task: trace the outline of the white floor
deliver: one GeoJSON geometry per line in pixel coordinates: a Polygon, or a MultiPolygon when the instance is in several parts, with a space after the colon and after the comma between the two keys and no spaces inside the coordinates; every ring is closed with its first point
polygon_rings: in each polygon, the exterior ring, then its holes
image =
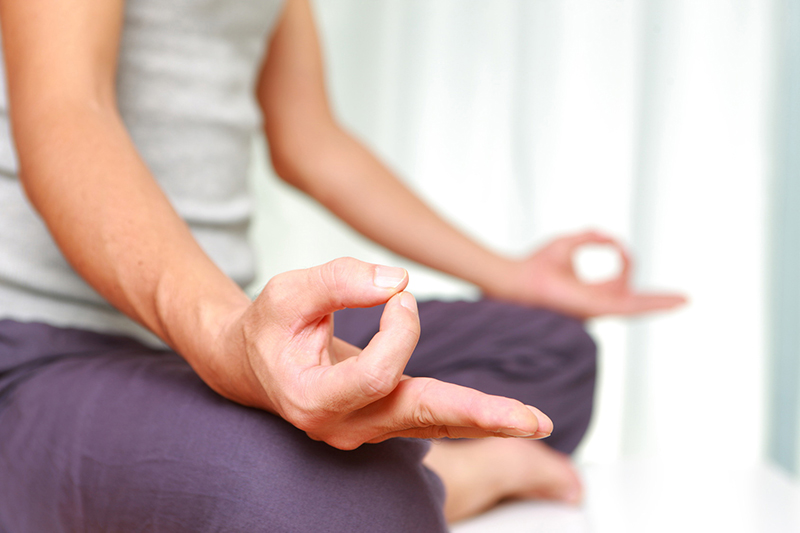
{"type": "Polygon", "coordinates": [[[579,508],[536,502],[522,502],[506,504],[479,517],[459,524],[452,528],[452,533],[530,533],[535,532],[558,533],[723,532],[728,533],[800,533],[800,485],[774,467],[766,465],[737,467],[708,464],[676,465],[641,460],[605,465],[595,465],[582,468],[586,491],[585,503],[579,508]]]}

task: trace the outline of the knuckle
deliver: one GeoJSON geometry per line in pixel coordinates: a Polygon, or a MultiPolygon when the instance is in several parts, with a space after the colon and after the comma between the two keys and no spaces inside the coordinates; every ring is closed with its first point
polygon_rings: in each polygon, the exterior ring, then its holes
{"type": "Polygon", "coordinates": [[[332,284],[336,285],[346,278],[348,274],[352,269],[351,263],[352,259],[350,258],[337,258],[323,265],[322,272],[326,281],[332,284]]]}
{"type": "Polygon", "coordinates": [[[373,369],[366,373],[362,385],[362,393],[368,398],[381,398],[386,396],[394,390],[400,378],[384,370],[379,370],[373,369]]]}
{"type": "Polygon", "coordinates": [[[270,307],[278,307],[290,301],[293,292],[289,289],[291,273],[283,273],[277,275],[269,280],[260,293],[259,299],[265,300],[269,303],[270,307]]]}
{"type": "Polygon", "coordinates": [[[351,271],[354,266],[358,261],[351,257],[341,257],[331,261],[327,263],[333,274],[338,275],[346,274],[347,272],[351,271]]]}
{"type": "Polygon", "coordinates": [[[459,437],[454,433],[450,427],[446,426],[438,426],[433,429],[434,436],[431,438],[437,439],[441,439],[446,438],[450,439],[459,437]]]}
{"type": "Polygon", "coordinates": [[[426,378],[418,378],[425,380],[422,386],[418,391],[413,411],[413,420],[418,427],[431,427],[436,425],[436,418],[428,403],[425,398],[427,389],[431,386],[433,380],[426,378]]]}
{"type": "Polygon", "coordinates": [[[335,307],[340,308],[344,307],[341,301],[343,296],[347,293],[348,284],[353,268],[353,258],[339,258],[324,264],[318,271],[318,275],[321,283],[331,295],[335,303],[335,307]]]}
{"type": "Polygon", "coordinates": [[[415,408],[414,416],[414,420],[417,426],[422,427],[431,427],[435,425],[435,418],[429,407],[425,405],[418,404],[415,408]]]}

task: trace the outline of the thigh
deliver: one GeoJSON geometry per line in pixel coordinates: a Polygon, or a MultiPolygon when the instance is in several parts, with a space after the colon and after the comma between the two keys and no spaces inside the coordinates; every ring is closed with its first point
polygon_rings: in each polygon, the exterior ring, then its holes
{"type": "MultiPolygon", "coordinates": [[[[490,300],[475,302],[421,302],[419,306],[422,331],[418,345],[406,369],[409,375],[431,377],[477,389],[487,393],[512,397],[541,409],[554,421],[554,432],[545,442],[562,452],[571,453],[584,435],[591,417],[596,371],[596,346],[580,321],[543,309],[536,309],[490,300]]],[[[335,317],[336,336],[363,347],[377,330],[382,308],[340,310],[335,317]]]]}
{"type": "Polygon", "coordinates": [[[427,442],[398,439],[345,452],[313,440],[278,417],[226,401],[205,386],[182,359],[171,352],[154,352],[141,348],[106,354],[91,354],[60,359],[38,368],[34,374],[15,386],[0,406],[0,493],[0,529],[11,531],[272,531],[445,531],[442,515],[443,490],[437,477],[421,465],[427,442]]]}

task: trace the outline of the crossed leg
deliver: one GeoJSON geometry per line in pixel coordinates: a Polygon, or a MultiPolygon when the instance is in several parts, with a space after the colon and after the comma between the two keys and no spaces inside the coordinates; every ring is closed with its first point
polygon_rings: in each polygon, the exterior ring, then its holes
{"type": "MultiPolygon", "coordinates": [[[[396,439],[346,452],[312,440],[279,417],[227,401],[209,389],[175,353],[152,351],[126,338],[112,342],[98,334],[45,327],[38,335],[54,334],[53,343],[75,334],[82,340],[63,350],[64,356],[45,362],[0,396],[0,530],[17,532],[120,531],[208,532],[413,531],[441,533],[447,530],[442,511],[444,497],[440,480],[421,463],[430,445],[423,440],[396,439]]],[[[0,351],[23,344],[25,339],[12,339],[0,328],[0,351]]]]}
{"type": "MultiPolygon", "coordinates": [[[[148,350],[134,341],[40,325],[6,324],[0,334],[0,349],[13,352],[26,349],[27,343],[43,353],[41,365],[16,377],[8,373],[15,385],[0,392],[0,528],[15,531],[310,531],[317,530],[444,531],[443,493],[440,479],[421,464],[429,445],[423,441],[396,439],[345,453],[313,440],[278,417],[223,400],[204,385],[183,360],[173,353],[148,350]]],[[[574,450],[589,422],[594,376],[594,344],[577,321],[552,314],[488,301],[476,304],[429,302],[419,306],[424,332],[406,373],[427,375],[520,400],[542,408],[553,419],[556,429],[547,444],[564,454],[574,450]]],[[[564,456],[536,441],[493,440],[439,443],[426,461],[440,473],[449,492],[446,510],[450,519],[468,516],[505,497],[575,498],[576,478],[564,456]]],[[[347,310],[337,316],[337,334],[358,345],[353,333],[371,336],[370,315],[377,326],[380,309],[347,310]]]]}

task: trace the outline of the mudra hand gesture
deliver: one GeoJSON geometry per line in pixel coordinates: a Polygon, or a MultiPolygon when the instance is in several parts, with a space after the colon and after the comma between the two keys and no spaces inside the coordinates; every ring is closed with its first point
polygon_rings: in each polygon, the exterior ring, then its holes
{"type": "Polygon", "coordinates": [[[525,259],[510,262],[502,275],[498,276],[496,283],[484,288],[487,295],[523,304],[544,307],[583,319],[604,315],[630,315],[673,308],[686,302],[686,298],[680,294],[670,293],[642,292],[634,290],[630,285],[631,259],[624,247],[614,239],[594,231],[589,231],[556,238],[525,259]],[[622,268],[616,277],[607,281],[592,283],[581,280],[575,271],[573,261],[575,253],[584,245],[605,245],[615,248],[622,262],[622,268]]]}
{"type": "Polygon", "coordinates": [[[552,422],[538,410],[515,400],[484,394],[475,390],[426,378],[410,378],[402,373],[418,339],[420,330],[416,301],[411,294],[403,291],[409,280],[404,269],[379,266],[347,258],[336,260],[318,267],[281,274],[271,280],[260,295],[228,328],[228,338],[247,356],[236,365],[236,375],[214,381],[212,386],[225,396],[241,403],[276,413],[314,438],[341,449],[353,449],[366,442],[377,442],[398,436],[432,438],[506,436],[540,438],[551,434],[552,422]],[[333,336],[333,312],[346,307],[368,307],[386,303],[379,331],[363,351],[333,336]]]}

